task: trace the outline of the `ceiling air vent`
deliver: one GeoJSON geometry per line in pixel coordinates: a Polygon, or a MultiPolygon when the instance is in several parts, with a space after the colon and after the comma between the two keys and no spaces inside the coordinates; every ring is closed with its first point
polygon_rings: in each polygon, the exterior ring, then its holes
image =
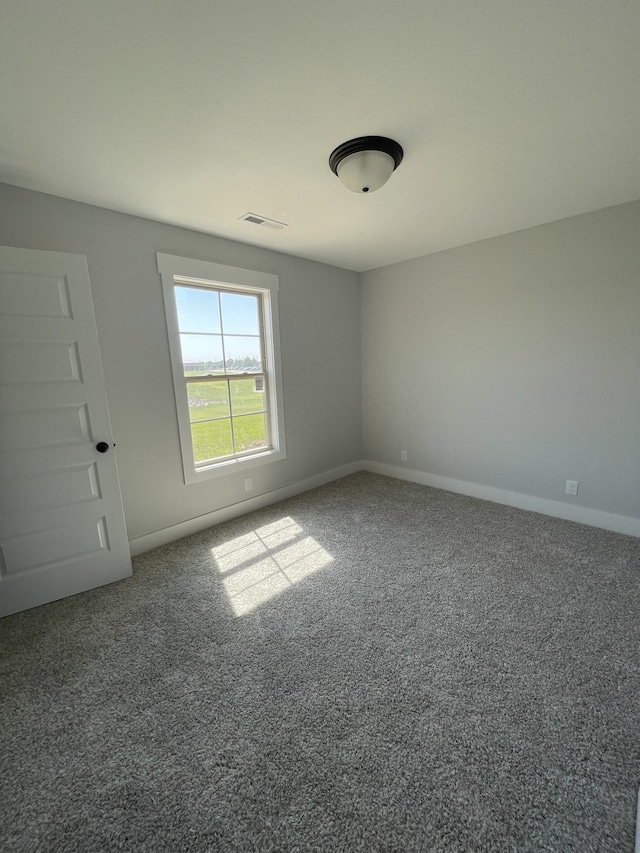
{"type": "Polygon", "coordinates": [[[284,223],[253,213],[249,212],[240,217],[241,220],[266,228],[273,230],[281,230],[288,226],[284,223]]]}

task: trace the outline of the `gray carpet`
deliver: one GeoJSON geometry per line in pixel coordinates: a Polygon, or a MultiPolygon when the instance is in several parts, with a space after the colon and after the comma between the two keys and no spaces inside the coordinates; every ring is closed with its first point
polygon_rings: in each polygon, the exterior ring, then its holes
{"type": "Polygon", "coordinates": [[[0,847],[3,851],[561,851],[632,851],[640,770],[640,540],[370,474],[360,473],[136,558],[133,579],[2,620],[0,847]]]}

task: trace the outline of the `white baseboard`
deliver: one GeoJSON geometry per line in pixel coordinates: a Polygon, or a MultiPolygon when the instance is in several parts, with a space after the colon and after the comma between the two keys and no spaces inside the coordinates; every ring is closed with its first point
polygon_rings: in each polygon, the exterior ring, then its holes
{"type": "Polygon", "coordinates": [[[470,496],[632,536],[640,537],[640,519],[610,513],[585,507],[537,497],[391,465],[368,460],[361,460],[324,472],[288,486],[259,495],[212,512],[128,541],[132,556],[136,556],[152,549],[304,492],[362,470],[470,496]]]}
{"type": "Polygon", "coordinates": [[[364,460],[361,466],[363,470],[425,485],[555,517],[605,529],[624,534],[640,537],[640,519],[610,513],[585,507],[542,498],[463,481],[387,464],[364,460]]]}
{"type": "Polygon", "coordinates": [[[212,512],[130,540],[129,545],[132,557],[229,520],[244,515],[351,474],[363,469],[362,463],[358,461],[315,475],[304,480],[239,502],[212,512]]]}

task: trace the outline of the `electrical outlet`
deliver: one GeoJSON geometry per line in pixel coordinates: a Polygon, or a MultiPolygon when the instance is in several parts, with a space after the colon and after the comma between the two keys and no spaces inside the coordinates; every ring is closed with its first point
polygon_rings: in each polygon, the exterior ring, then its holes
{"type": "Polygon", "coordinates": [[[252,478],[247,478],[244,480],[245,490],[247,492],[252,490],[253,488],[253,483],[252,478]]]}
{"type": "Polygon", "coordinates": [[[565,491],[567,495],[572,495],[574,496],[578,494],[579,481],[567,480],[566,483],[566,487],[565,491]]]}
{"type": "Polygon", "coordinates": [[[407,461],[408,455],[406,450],[401,450],[401,454],[400,455],[401,461],[407,461]]]}

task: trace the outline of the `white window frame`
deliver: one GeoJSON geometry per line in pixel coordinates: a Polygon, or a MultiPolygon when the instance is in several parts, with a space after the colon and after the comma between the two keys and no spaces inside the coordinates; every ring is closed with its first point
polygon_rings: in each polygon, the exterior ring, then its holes
{"type": "Polygon", "coordinates": [[[286,458],[278,302],[279,281],[277,275],[165,254],[157,252],[157,265],[162,281],[178,427],[185,484],[199,483],[209,478],[251,469],[259,465],[286,458]],[[225,288],[261,295],[262,313],[261,322],[264,339],[266,386],[268,398],[268,429],[271,447],[252,454],[214,462],[204,465],[196,465],[194,458],[186,381],[184,375],[175,293],[175,286],[189,284],[225,288]]]}

